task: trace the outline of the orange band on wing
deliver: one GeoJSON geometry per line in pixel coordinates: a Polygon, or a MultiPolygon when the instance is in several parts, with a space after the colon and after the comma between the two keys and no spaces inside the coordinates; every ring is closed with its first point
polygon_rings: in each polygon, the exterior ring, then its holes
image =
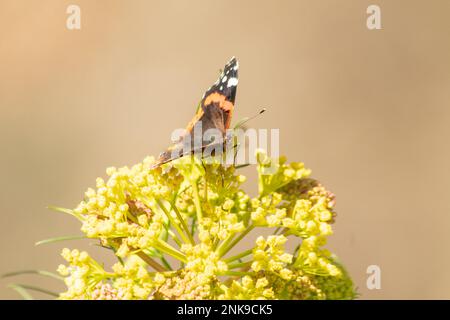
{"type": "Polygon", "coordinates": [[[202,109],[203,108],[199,108],[198,112],[197,113],[189,123],[186,128],[187,133],[188,132],[191,132],[196,123],[200,120],[201,117],[204,113],[202,109]]]}
{"type": "Polygon", "coordinates": [[[212,103],[217,102],[219,103],[220,108],[221,108],[226,111],[232,111],[234,106],[232,102],[226,100],[226,96],[222,94],[215,92],[207,96],[204,101],[204,105],[206,106],[212,103]]]}

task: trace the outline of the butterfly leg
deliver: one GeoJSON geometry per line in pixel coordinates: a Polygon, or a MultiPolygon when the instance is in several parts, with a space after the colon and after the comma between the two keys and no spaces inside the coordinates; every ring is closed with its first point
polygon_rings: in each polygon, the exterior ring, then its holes
{"type": "Polygon", "coordinates": [[[238,169],[249,166],[250,165],[249,163],[239,164],[236,163],[236,158],[239,151],[239,149],[241,145],[240,143],[236,143],[233,147],[234,151],[233,165],[234,165],[236,169],[238,169]]]}
{"type": "Polygon", "coordinates": [[[236,165],[236,158],[239,151],[240,145],[241,144],[237,143],[233,146],[234,151],[233,164],[235,167],[236,165]]]}

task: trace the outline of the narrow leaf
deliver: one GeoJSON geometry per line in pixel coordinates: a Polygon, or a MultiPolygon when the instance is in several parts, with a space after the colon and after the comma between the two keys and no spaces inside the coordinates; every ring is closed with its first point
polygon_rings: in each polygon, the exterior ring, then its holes
{"type": "Polygon", "coordinates": [[[36,246],[46,244],[64,241],[70,240],[74,240],[85,239],[88,237],[79,235],[80,236],[64,236],[51,238],[42,240],[35,243],[36,246]]]}
{"type": "Polygon", "coordinates": [[[57,297],[60,295],[59,294],[49,290],[42,288],[34,286],[23,284],[10,284],[9,287],[19,292],[25,300],[31,300],[33,299],[31,295],[27,292],[27,290],[31,290],[43,293],[52,296],[57,297]]]}
{"type": "Polygon", "coordinates": [[[68,214],[76,218],[81,221],[83,220],[81,216],[80,215],[75,213],[73,210],[65,208],[54,206],[47,206],[48,209],[63,213],[68,214]]]}
{"type": "Polygon", "coordinates": [[[15,284],[11,284],[7,286],[14,290],[25,300],[33,300],[33,298],[22,286],[15,284]]]}
{"type": "Polygon", "coordinates": [[[50,206],[52,205],[46,207],[49,208],[47,209],[53,210],[55,211],[64,213],[76,216],[76,215],[73,211],[73,210],[65,208],[54,206],[50,206]]]}
{"type": "Polygon", "coordinates": [[[6,273],[1,275],[0,278],[4,278],[11,277],[19,275],[28,274],[36,274],[44,276],[53,278],[59,280],[63,280],[63,278],[56,274],[48,271],[42,270],[22,270],[13,272],[6,273]]]}

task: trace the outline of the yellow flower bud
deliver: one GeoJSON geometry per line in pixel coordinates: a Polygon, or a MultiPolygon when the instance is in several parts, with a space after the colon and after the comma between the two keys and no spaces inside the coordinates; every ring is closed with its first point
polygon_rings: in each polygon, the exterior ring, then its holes
{"type": "Polygon", "coordinates": [[[224,203],[222,207],[223,207],[224,210],[228,211],[232,209],[234,205],[234,201],[230,199],[227,199],[224,203]]]}

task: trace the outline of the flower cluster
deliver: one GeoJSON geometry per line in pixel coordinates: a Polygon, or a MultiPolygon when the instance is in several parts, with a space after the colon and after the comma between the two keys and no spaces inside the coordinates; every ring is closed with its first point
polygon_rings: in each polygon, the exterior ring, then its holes
{"type": "Polygon", "coordinates": [[[309,178],[310,172],[302,163],[287,163],[285,158],[271,159],[263,151],[257,151],[258,195],[252,198],[242,188],[245,177],[237,173],[237,168],[212,161],[206,162],[195,157],[184,157],[157,168],[152,168],[153,158],[149,157],[133,167],[107,168],[108,180],[97,178],[95,189],[91,188],[86,191],[84,200],[73,210],[64,210],[80,220],[82,232],[89,238],[94,239],[114,253],[118,261],[107,271],[85,252],[65,249],[62,254],[69,266],[62,265],[57,269],[65,279],[68,290],[59,296],[63,299],[318,299],[352,299],[355,295],[352,282],[345,270],[328,250],[324,249],[327,237],[332,234],[332,224],[336,216],[334,211],[335,197],[318,182],[309,178]],[[257,236],[255,241],[248,241],[249,235],[269,234],[268,236],[257,236]],[[235,249],[238,243],[245,249],[239,252],[235,249]],[[287,250],[288,245],[295,250],[287,250]]]}

